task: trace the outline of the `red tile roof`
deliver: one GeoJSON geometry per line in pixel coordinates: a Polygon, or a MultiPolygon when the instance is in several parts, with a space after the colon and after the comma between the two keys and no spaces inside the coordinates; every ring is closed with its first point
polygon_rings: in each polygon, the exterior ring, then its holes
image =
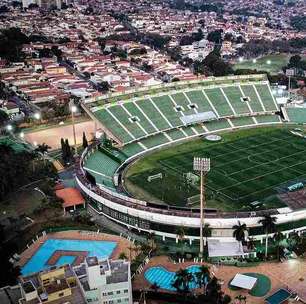
{"type": "Polygon", "coordinates": [[[85,201],[80,192],[80,191],[75,188],[63,188],[65,189],[56,190],[55,192],[57,197],[61,198],[63,201],[63,206],[64,208],[84,204],[85,202],[85,201]]]}

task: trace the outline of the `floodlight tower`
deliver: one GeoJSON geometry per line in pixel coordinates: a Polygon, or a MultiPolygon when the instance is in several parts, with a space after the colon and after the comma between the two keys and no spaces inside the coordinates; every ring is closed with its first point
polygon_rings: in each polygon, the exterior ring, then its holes
{"type": "Polygon", "coordinates": [[[194,157],[193,166],[194,171],[196,171],[200,172],[200,255],[202,258],[203,254],[203,236],[204,216],[205,194],[205,187],[204,189],[205,178],[206,174],[210,171],[210,158],[206,158],[194,157]]]}

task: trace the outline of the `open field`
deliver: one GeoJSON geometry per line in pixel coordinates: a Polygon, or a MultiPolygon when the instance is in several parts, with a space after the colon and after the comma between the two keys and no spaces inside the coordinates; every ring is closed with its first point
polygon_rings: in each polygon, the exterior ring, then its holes
{"type": "Polygon", "coordinates": [[[290,56],[286,54],[277,54],[275,55],[269,55],[261,57],[256,59],[256,64],[255,62],[254,64],[252,60],[246,60],[240,63],[239,62],[234,65],[234,70],[241,69],[252,69],[260,71],[265,71],[274,74],[276,74],[282,70],[282,67],[286,66],[289,60],[290,56]],[[267,64],[270,59],[271,64],[267,64]]]}
{"type": "MultiPolygon", "coordinates": [[[[126,177],[129,181],[157,198],[162,200],[169,204],[180,206],[186,206],[187,198],[198,194],[198,182],[194,184],[188,182],[184,175],[192,171],[193,156],[211,157],[211,170],[207,176],[207,206],[227,211],[234,210],[251,210],[249,203],[259,199],[263,204],[262,209],[280,207],[285,206],[275,195],[284,191],[288,185],[306,178],[306,140],[292,135],[287,128],[258,128],[223,134],[223,140],[217,144],[202,139],[175,146],[152,154],[136,162],[127,173],[126,177]],[[162,172],[163,176],[148,183],[148,177],[162,172]]],[[[133,193],[133,187],[128,186],[128,190],[133,193]]]]}

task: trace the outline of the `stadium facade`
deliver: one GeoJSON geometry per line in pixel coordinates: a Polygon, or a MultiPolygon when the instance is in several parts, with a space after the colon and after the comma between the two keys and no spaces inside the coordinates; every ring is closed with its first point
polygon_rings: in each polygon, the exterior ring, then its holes
{"type": "MultiPolygon", "coordinates": [[[[102,215],[120,224],[137,231],[152,232],[164,239],[169,238],[177,238],[176,230],[180,227],[184,227],[186,236],[190,241],[199,239],[200,214],[199,210],[159,204],[134,198],[124,191],[124,172],[127,167],[141,156],[153,151],[176,143],[212,133],[243,128],[252,128],[267,125],[280,125],[291,120],[285,109],[280,110],[273,95],[268,81],[265,75],[248,75],[216,78],[212,77],[204,80],[185,82],[178,82],[104,96],[102,99],[83,105],[84,109],[99,125],[102,130],[115,142],[116,149],[109,150],[101,147],[96,143],[88,147],[81,156],[76,179],[79,186],[90,200],[89,211],[96,215],[102,215]]],[[[245,212],[210,212],[206,209],[205,220],[213,230],[213,236],[232,236],[232,227],[240,221],[251,227],[255,228],[259,226],[258,222],[264,214],[276,215],[278,224],[301,220],[306,218],[306,211],[302,210],[295,211],[285,208],[245,212]]]]}

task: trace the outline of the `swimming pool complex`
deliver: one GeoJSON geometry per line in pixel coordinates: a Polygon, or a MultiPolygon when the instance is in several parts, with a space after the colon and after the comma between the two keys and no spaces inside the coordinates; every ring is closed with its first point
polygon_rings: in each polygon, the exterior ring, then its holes
{"type": "MultiPolygon", "coordinates": [[[[176,290],[172,285],[175,279],[176,273],[174,272],[169,271],[163,267],[159,266],[157,267],[152,267],[147,270],[146,271],[144,275],[145,279],[152,284],[156,283],[159,287],[160,288],[169,290],[173,291],[177,291],[176,290]]],[[[186,268],[188,272],[194,274],[200,271],[200,266],[196,265],[193,265],[186,268]]],[[[189,289],[194,289],[198,287],[198,286],[197,282],[193,281],[189,283],[189,289]]]]}
{"type": "Polygon", "coordinates": [[[95,256],[99,259],[110,257],[117,244],[116,242],[108,241],[77,240],[55,239],[48,239],[43,243],[27,263],[23,266],[21,271],[22,275],[26,275],[46,269],[51,267],[48,263],[49,259],[58,251],[63,251],[66,253],[60,256],[55,264],[55,265],[60,266],[66,264],[72,264],[75,260],[77,256],[77,252],[81,252],[87,256],[95,256]],[[73,254],[69,255],[69,251],[74,252],[73,254]]]}

